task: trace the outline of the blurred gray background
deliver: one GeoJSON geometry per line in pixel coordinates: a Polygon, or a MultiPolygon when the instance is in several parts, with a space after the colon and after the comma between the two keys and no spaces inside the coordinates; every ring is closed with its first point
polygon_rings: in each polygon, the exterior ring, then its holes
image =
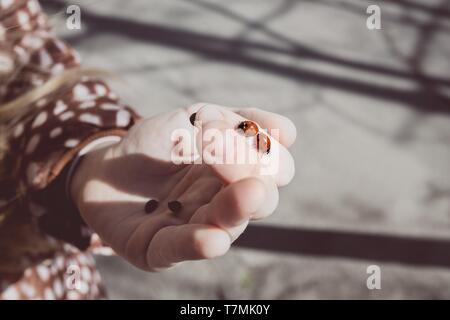
{"type": "Polygon", "coordinates": [[[299,136],[292,150],[296,163],[297,172],[292,184],[281,191],[280,206],[274,215],[267,220],[251,224],[246,234],[226,256],[212,261],[186,263],[166,272],[151,274],[139,271],[117,257],[98,257],[98,263],[111,298],[140,299],[264,299],[349,298],[373,299],[384,298],[450,298],[450,0],[444,0],[309,0],[171,0],[98,0],[69,2],[82,6],[82,31],[67,31],[64,26],[66,2],[56,0],[43,0],[62,36],[79,50],[85,65],[111,70],[126,81],[116,89],[124,99],[146,116],[199,102],[210,102],[232,106],[255,106],[287,115],[297,124],[299,136]],[[371,4],[380,5],[382,12],[382,30],[369,31],[366,26],[366,9],[371,4]],[[373,263],[381,267],[381,290],[368,290],[366,268],[373,263]]]}

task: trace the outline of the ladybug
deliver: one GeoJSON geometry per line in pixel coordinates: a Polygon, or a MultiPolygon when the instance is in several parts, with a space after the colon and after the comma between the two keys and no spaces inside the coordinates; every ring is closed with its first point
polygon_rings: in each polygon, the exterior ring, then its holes
{"type": "Polygon", "coordinates": [[[251,121],[244,121],[240,123],[237,128],[243,131],[245,136],[247,137],[251,137],[256,135],[259,133],[259,129],[257,124],[255,122],[251,121]]]}
{"type": "Polygon", "coordinates": [[[269,154],[270,152],[271,146],[271,142],[270,138],[267,135],[259,133],[257,135],[257,149],[265,153],[265,154],[269,154]]]}
{"type": "Polygon", "coordinates": [[[145,208],[145,212],[147,213],[151,213],[157,209],[159,204],[157,200],[151,199],[146,203],[145,208]]]}
{"type": "Polygon", "coordinates": [[[182,204],[178,201],[175,200],[173,201],[168,202],[168,208],[174,213],[178,213],[182,208],[182,204]]]}
{"type": "Polygon", "coordinates": [[[195,125],[196,117],[197,113],[193,113],[189,118],[190,122],[193,126],[195,125]]]}

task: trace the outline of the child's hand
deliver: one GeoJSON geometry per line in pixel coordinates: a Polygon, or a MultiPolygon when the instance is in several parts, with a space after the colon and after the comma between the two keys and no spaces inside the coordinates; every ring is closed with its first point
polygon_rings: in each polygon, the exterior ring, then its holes
{"type": "MultiPolygon", "coordinates": [[[[243,232],[250,220],[266,217],[274,211],[278,203],[278,187],[287,184],[294,176],[294,162],[286,148],[294,142],[296,134],[295,126],[286,117],[256,109],[233,111],[228,108],[213,105],[197,104],[185,109],[181,109],[138,122],[121,142],[89,153],[77,168],[71,187],[72,196],[85,220],[101,238],[119,254],[135,265],[146,270],[152,270],[169,267],[181,261],[211,258],[225,254],[234,240],[243,232]],[[251,120],[259,124],[261,128],[279,129],[279,141],[271,137],[271,152],[265,158],[276,163],[276,171],[269,175],[261,175],[261,164],[189,164],[175,165],[172,160],[173,151],[180,147],[171,139],[173,132],[179,129],[185,129],[194,135],[194,127],[188,118],[196,112],[196,127],[201,127],[203,134],[209,129],[214,128],[221,130],[233,129],[239,139],[250,140],[234,130],[242,120],[251,120]],[[149,198],[157,199],[159,206],[153,213],[147,214],[144,209],[149,198]],[[173,200],[181,202],[182,210],[175,214],[168,209],[167,203],[173,200]]],[[[237,152],[260,154],[253,143],[239,144],[237,152]]],[[[232,151],[227,144],[224,154],[232,151]]],[[[184,156],[194,150],[184,150],[184,156]]]]}

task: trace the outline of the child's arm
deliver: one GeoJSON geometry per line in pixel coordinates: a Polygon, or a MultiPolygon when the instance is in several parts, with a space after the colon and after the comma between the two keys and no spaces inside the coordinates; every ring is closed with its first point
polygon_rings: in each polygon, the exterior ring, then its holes
{"type": "Polygon", "coordinates": [[[86,222],[119,254],[135,265],[145,270],[165,268],[186,260],[213,258],[227,252],[232,242],[243,232],[250,220],[265,218],[273,213],[278,203],[278,188],[290,182],[294,173],[294,163],[286,147],[293,143],[295,136],[295,128],[290,120],[275,114],[256,109],[234,112],[229,108],[206,104],[199,104],[144,120],[136,124],[119,143],[88,154],[78,167],[72,183],[72,196],[86,222]],[[245,137],[235,129],[241,122],[249,119],[256,121],[264,128],[275,129],[280,127],[279,143],[272,135],[270,153],[262,155],[257,147],[255,137],[245,137]],[[196,164],[175,165],[172,157],[179,154],[181,144],[185,146],[182,156],[189,158],[197,152],[196,164]],[[144,210],[148,199],[154,199],[159,203],[155,211],[148,213],[144,210]],[[223,147],[211,144],[209,133],[219,134],[216,139],[225,138],[223,147]],[[241,163],[234,160],[225,163],[228,154],[247,156],[241,163]],[[168,204],[176,199],[183,206],[175,213],[168,204]],[[186,134],[182,140],[173,139],[176,131],[182,129],[186,134]],[[195,113],[197,121],[195,129],[189,119],[195,113]],[[195,151],[190,141],[197,139],[195,151]],[[195,135],[196,128],[201,130],[202,134],[195,135]]]}
{"type": "MultiPolygon", "coordinates": [[[[90,235],[84,221],[121,255],[134,264],[146,270],[168,267],[180,261],[213,257],[224,253],[245,228],[249,220],[267,216],[275,210],[278,202],[278,187],[289,182],[294,174],[293,160],[285,148],[295,140],[295,127],[287,118],[257,110],[243,111],[236,113],[227,108],[207,105],[196,105],[141,121],[134,111],[121,103],[103,82],[87,76],[43,99],[36,101],[25,115],[12,121],[8,167],[14,172],[14,187],[24,191],[19,206],[21,214],[12,213],[11,218],[25,217],[26,222],[35,227],[36,235],[44,239],[49,235],[83,249],[89,247],[90,235]],[[272,138],[271,161],[279,160],[273,174],[261,176],[259,163],[255,165],[173,165],[170,156],[174,146],[171,135],[175,129],[194,130],[188,118],[196,112],[203,125],[223,130],[235,128],[240,121],[251,118],[265,128],[280,129],[280,144],[272,138]],[[117,136],[123,139],[106,147],[97,144],[76,167],[73,162],[80,153],[98,142],[104,136],[117,136]],[[144,205],[152,197],[159,201],[159,208],[152,214],[145,214],[144,205]],[[179,200],[184,206],[176,216],[168,208],[168,201],[179,200]],[[72,179],[68,179],[70,168],[74,168],[72,179]]],[[[15,1],[11,7],[2,8],[0,23],[7,27],[6,42],[15,58],[15,70],[22,70],[19,74],[13,72],[3,86],[4,95],[2,103],[6,103],[40,86],[51,77],[66,69],[74,70],[79,64],[74,51],[49,33],[45,18],[34,0],[15,1]],[[7,23],[11,26],[18,23],[21,32],[18,37],[12,35],[7,23]]],[[[15,254],[35,253],[32,245],[12,250],[15,254]]],[[[255,147],[244,143],[243,153],[256,153],[255,147]]],[[[57,250],[53,241],[44,241],[43,247],[57,250]]]]}

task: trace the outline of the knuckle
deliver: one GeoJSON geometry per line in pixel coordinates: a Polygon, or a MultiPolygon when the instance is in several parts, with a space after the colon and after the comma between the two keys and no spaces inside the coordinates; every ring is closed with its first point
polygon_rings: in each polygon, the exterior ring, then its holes
{"type": "Polygon", "coordinates": [[[193,104],[185,108],[185,110],[189,113],[197,112],[203,107],[209,105],[208,103],[204,102],[200,102],[193,104]]]}
{"type": "Polygon", "coordinates": [[[198,233],[193,233],[190,240],[191,246],[193,253],[194,256],[200,258],[206,258],[206,246],[202,236],[198,233]]]}

